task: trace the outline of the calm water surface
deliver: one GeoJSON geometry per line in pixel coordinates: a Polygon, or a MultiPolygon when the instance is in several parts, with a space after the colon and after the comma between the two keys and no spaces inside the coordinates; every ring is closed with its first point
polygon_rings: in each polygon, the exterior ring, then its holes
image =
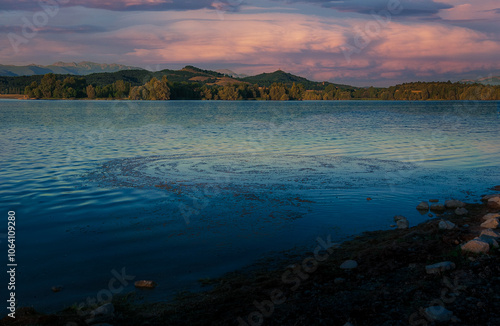
{"type": "MultiPolygon", "coordinates": [[[[198,102],[4,101],[0,102],[0,206],[6,218],[8,210],[15,210],[17,218],[18,305],[33,305],[43,311],[53,311],[103,293],[113,275],[112,270],[125,271],[137,279],[153,279],[160,285],[155,290],[141,293],[151,300],[169,299],[176,291],[197,289],[198,279],[219,276],[226,272],[245,267],[263,257],[290,248],[313,248],[317,237],[331,236],[337,242],[362,231],[389,228],[395,214],[404,214],[413,226],[429,218],[414,210],[419,201],[433,198],[475,201],[492,186],[500,183],[500,123],[500,102],[198,102]],[[52,293],[51,286],[64,286],[60,293],[52,293]]],[[[0,239],[6,255],[6,238],[3,232],[0,239]]],[[[135,291],[131,282],[123,291],[135,291]]]]}

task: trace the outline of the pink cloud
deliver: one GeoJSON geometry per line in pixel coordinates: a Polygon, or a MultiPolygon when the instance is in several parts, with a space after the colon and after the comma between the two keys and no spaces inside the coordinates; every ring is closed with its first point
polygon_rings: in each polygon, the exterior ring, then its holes
{"type": "MultiPolygon", "coordinates": [[[[339,82],[354,81],[362,85],[381,80],[427,78],[434,76],[455,75],[478,71],[495,71],[500,69],[500,63],[497,59],[500,48],[500,42],[497,36],[462,27],[446,25],[439,21],[428,23],[421,22],[405,23],[393,21],[382,26],[379,31],[370,36],[368,44],[352,55],[347,61],[341,48],[347,44],[354,45],[353,38],[371,20],[361,19],[324,17],[295,13],[264,13],[226,12],[222,20],[213,10],[204,9],[190,11],[126,13],[116,14],[113,21],[114,27],[97,33],[76,33],[70,22],[59,21],[57,26],[47,26],[47,31],[65,30],[70,32],[54,35],[40,32],[15,59],[21,61],[33,62],[33,53],[37,53],[37,58],[44,58],[46,64],[61,60],[91,60],[103,62],[116,62],[142,66],[161,64],[199,64],[206,68],[227,65],[237,72],[255,74],[280,68],[316,80],[327,80],[339,82]]],[[[0,42],[0,61],[12,62],[12,52],[4,37],[0,42]]],[[[87,18],[82,17],[78,24],[87,18]]]]}

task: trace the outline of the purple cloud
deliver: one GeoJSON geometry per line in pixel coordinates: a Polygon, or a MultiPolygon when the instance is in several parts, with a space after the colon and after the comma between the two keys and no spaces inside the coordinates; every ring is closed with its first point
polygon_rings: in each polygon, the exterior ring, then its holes
{"type": "Polygon", "coordinates": [[[237,11],[244,0],[158,0],[154,1],[148,0],[120,0],[112,1],[90,0],[43,0],[39,2],[30,0],[5,0],[0,3],[0,11],[15,10],[35,11],[42,10],[42,6],[50,6],[67,7],[78,6],[116,11],[157,11],[180,10],[213,9],[227,11],[237,11]]]}
{"type": "Polygon", "coordinates": [[[401,0],[352,0],[348,1],[340,0],[287,0],[287,2],[296,3],[296,2],[320,4],[324,7],[334,9],[343,12],[350,12],[364,14],[371,14],[382,10],[386,10],[392,6],[395,7],[401,7],[402,9],[400,16],[431,16],[437,14],[440,10],[453,8],[453,6],[451,5],[430,0],[407,1],[401,0]]]}

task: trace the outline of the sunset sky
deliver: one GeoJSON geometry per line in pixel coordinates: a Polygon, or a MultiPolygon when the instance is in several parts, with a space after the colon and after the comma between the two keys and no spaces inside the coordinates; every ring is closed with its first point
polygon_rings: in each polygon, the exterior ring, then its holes
{"type": "Polygon", "coordinates": [[[410,81],[453,80],[500,75],[500,0],[347,0],[343,1],[307,0],[231,0],[223,1],[201,0],[49,0],[40,1],[16,0],[0,0],[0,64],[51,64],[58,61],[92,61],[100,63],[119,63],[157,70],[166,68],[177,69],[189,64],[208,69],[228,68],[238,73],[255,74],[280,69],[315,80],[323,80],[360,86],[383,86],[410,81]]]}

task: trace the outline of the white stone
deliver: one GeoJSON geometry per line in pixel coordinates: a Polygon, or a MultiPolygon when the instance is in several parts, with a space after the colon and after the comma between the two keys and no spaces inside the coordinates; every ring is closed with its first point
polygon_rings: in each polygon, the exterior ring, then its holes
{"type": "Polygon", "coordinates": [[[451,209],[459,208],[460,207],[464,207],[465,205],[466,204],[458,200],[448,200],[446,201],[445,202],[445,207],[451,209]]]}
{"type": "Polygon", "coordinates": [[[426,270],[427,274],[435,274],[454,269],[456,267],[454,263],[449,261],[445,261],[443,262],[442,262],[431,265],[426,266],[426,270]]]}
{"type": "Polygon", "coordinates": [[[498,213],[489,213],[485,215],[484,215],[482,219],[485,221],[493,218],[499,218],[500,216],[500,214],[498,213]]]}
{"type": "Polygon", "coordinates": [[[500,233],[495,231],[491,229],[486,229],[481,232],[480,236],[486,235],[487,236],[495,238],[500,238],[500,233]]]}
{"type": "Polygon", "coordinates": [[[462,251],[468,251],[474,253],[486,253],[488,252],[490,248],[489,244],[480,240],[478,240],[474,239],[469,241],[463,245],[461,247],[462,251]]]}
{"type": "Polygon", "coordinates": [[[418,204],[416,208],[417,210],[421,210],[428,211],[429,209],[429,204],[427,202],[423,201],[422,202],[418,204]]]}
{"type": "Polygon", "coordinates": [[[456,227],[457,226],[453,223],[449,221],[443,220],[441,220],[438,225],[439,229],[446,230],[450,230],[456,227]]]}
{"type": "Polygon", "coordinates": [[[453,316],[453,313],[442,306],[432,306],[425,309],[424,312],[427,317],[432,320],[442,322],[446,322],[450,320],[453,316]]]}
{"type": "Polygon", "coordinates": [[[349,270],[354,269],[358,267],[358,263],[354,260],[346,260],[348,261],[344,261],[340,266],[341,269],[349,270]]]}
{"type": "Polygon", "coordinates": [[[499,219],[497,218],[492,218],[486,221],[481,224],[481,227],[485,228],[494,229],[498,228],[499,224],[499,219]]]}
{"type": "Polygon", "coordinates": [[[468,210],[462,207],[458,207],[460,208],[456,208],[455,213],[457,215],[462,216],[468,214],[468,210]]]}

